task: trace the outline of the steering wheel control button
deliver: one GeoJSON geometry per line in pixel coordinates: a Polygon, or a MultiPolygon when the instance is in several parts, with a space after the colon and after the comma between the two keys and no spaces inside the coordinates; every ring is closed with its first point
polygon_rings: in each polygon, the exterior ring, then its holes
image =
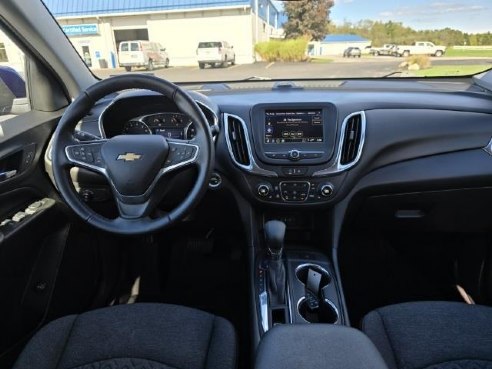
{"type": "Polygon", "coordinates": [[[295,149],[289,152],[289,159],[293,161],[296,161],[300,159],[300,155],[301,155],[300,151],[299,151],[295,149]]]}
{"type": "Polygon", "coordinates": [[[330,197],[333,193],[334,190],[333,185],[326,183],[321,185],[319,190],[319,194],[324,197],[330,197]]]}
{"type": "Polygon", "coordinates": [[[193,160],[197,152],[197,147],[189,144],[169,143],[170,147],[169,154],[165,162],[165,164],[167,167],[180,164],[193,160]]]}
{"type": "Polygon", "coordinates": [[[272,192],[272,188],[271,185],[266,183],[263,183],[258,185],[257,190],[258,195],[262,197],[266,197],[272,192]]]}
{"type": "Polygon", "coordinates": [[[103,163],[101,157],[100,151],[101,149],[102,143],[95,144],[90,144],[74,146],[67,147],[68,156],[70,160],[83,164],[94,165],[101,167],[103,163]]]}

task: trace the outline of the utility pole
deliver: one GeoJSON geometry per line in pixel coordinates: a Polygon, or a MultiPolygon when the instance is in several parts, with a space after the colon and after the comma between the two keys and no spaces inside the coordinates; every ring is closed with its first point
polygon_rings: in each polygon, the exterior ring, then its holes
{"type": "Polygon", "coordinates": [[[255,16],[256,16],[255,20],[256,38],[255,43],[258,43],[259,41],[259,0],[255,0],[255,16]]]}

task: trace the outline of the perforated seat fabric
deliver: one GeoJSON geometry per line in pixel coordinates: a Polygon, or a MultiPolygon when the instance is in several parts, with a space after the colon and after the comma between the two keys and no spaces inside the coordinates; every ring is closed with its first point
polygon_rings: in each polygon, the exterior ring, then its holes
{"type": "Polygon", "coordinates": [[[452,302],[416,302],[388,306],[373,311],[364,318],[362,325],[362,329],[369,337],[380,351],[388,366],[393,369],[492,369],[492,308],[483,306],[452,302]]]}
{"type": "Polygon", "coordinates": [[[232,369],[236,367],[236,336],[232,325],[224,319],[201,311],[180,306],[159,304],[136,304],[105,308],[78,315],[71,315],[52,322],[46,326],[32,338],[17,361],[14,369],[167,369],[232,369]]]}

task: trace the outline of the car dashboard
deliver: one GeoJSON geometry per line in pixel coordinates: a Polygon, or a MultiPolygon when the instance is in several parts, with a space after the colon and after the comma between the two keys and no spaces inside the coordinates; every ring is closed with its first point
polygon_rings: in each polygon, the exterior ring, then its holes
{"type": "MultiPolygon", "coordinates": [[[[302,307],[304,291],[300,286],[298,271],[314,263],[335,280],[340,279],[340,273],[322,253],[309,251],[309,246],[330,245],[336,263],[338,246],[355,230],[370,233],[400,230],[415,232],[482,232],[491,228],[492,222],[486,215],[492,195],[492,106],[489,93],[465,80],[449,81],[348,81],[338,84],[300,88],[286,83],[281,87],[263,82],[246,87],[199,86],[199,91],[190,87],[187,92],[197,102],[209,124],[215,147],[215,163],[209,180],[207,206],[213,203],[216,209],[206,208],[207,214],[223,213],[227,217],[232,200],[239,210],[251,250],[261,250],[261,229],[268,220],[282,220],[288,227],[287,242],[295,248],[286,255],[289,274],[288,308],[277,310],[266,302],[267,289],[262,255],[250,256],[258,337],[278,323],[306,323],[302,307]]],[[[78,126],[78,130],[103,139],[125,134],[163,135],[175,142],[193,143],[193,121],[169,100],[153,92],[135,90],[120,93],[99,101],[78,126]]],[[[109,186],[99,174],[80,168],[73,168],[72,177],[76,190],[87,204],[107,215],[111,198],[109,186]]],[[[330,282],[324,292],[332,313],[321,322],[347,325],[348,318],[341,286],[330,282]]],[[[185,169],[179,176],[179,186],[167,185],[169,202],[158,207],[166,212],[187,196],[191,173],[185,169]]],[[[51,164],[48,151],[46,161],[48,172],[51,164]]]]}
{"type": "MultiPolygon", "coordinates": [[[[473,186],[473,180],[489,175],[492,163],[489,152],[492,129],[492,107],[487,93],[477,89],[465,80],[457,82],[380,81],[349,81],[323,88],[271,87],[226,88],[190,89],[189,93],[199,105],[210,125],[216,148],[215,171],[210,188],[218,188],[223,177],[253,206],[279,208],[331,207],[368,186],[381,192],[410,191],[418,189],[453,187],[452,178],[460,185],[466,180],[468,186],[473,186]]],[[[179,112],[171,101],[153,92],[135,90],[110,96],[98,102],[91,113],[82,120],[77,129],[106,139],[123,134],[159,134],[172,139],[193,141],[194,123],[184,112],[179,112]]],[[[82,180],[78,187],[92,192],[90,179],[85,185],[82,180]]],[[[83,178],[91,178],[91,173],[84,173],[83,178]]]]}

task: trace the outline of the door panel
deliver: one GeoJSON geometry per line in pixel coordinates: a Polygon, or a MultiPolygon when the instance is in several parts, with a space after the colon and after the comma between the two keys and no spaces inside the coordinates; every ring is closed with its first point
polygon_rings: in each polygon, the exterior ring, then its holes
{"type": "Polygon", "coordinates": [[[10,363],[8,353],[27,337],[41,324],[48,307],[50,297],[53,292],[57,271],[65,245],[64,238],[69,226],[66,212],[44,170],[43,165],[44,152],[61,112],[45,113],[32,111],[0,123],[3,135],[0,139],[0,304],[0,368],[10,363]],[[10,177],[1,173],[11,172],[10,177]]]}

